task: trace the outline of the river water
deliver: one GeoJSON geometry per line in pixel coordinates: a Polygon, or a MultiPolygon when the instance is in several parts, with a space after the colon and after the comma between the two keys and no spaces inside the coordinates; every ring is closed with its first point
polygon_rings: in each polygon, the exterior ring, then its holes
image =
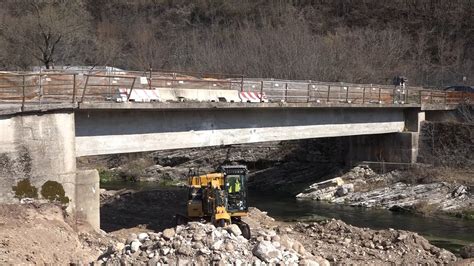
{"type": "MultiPolygon", "coordinates": [[[[285,221],[314,221],[322,219],[331,218],[339,219],[349,224],[360,227],[367,227],[373,229],[386,229],[390,228],[406,230],[416,232],[425,237],[434,245],[456,252],[463,246],[474,242],[474,221],[445,216],[427,217],[406,213],[397,213],[386,210],[378,209],[370,209],[346,206],[308,200],[298,200],[292,197],[286,195],[272,194],[263,194],[252,190],[249,194],[249,205],[256,207],[263,211],[267,211],[269,215],[278,220],[285,221]]],[[[168,188],[160,187],[155,183],[150,182],[132,183],[128,183],[119,182],[101,185],[102,188],[111,189],[127,188],[137,190],[153,190],[158,189],[162,191],[168,188]]],[[[172,190],[178,189],[174,187],[168,189],[172,190]]]]}

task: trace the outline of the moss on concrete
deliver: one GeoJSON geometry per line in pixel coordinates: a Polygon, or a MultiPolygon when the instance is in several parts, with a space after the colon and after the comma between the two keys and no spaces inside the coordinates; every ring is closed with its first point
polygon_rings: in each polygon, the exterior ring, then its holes
{"type": "Polygon", "coordinates": [[[41,195],[46,199],[53,202],[59,202],[63,204],[68,204],[70,200],[66,195],[65,197],[65,191],[62,185],[59,183],[55,181],[48,181],[43,184],[43,185],[41,189],[41,195]]]}
{"type": "Polygon", "coordinates": [[[37,198],[38,196],[38,190],[36,187],[32,186],[29,179],[23,179],[17,183],[17,185],[12,187],[12,190],[15,191],[15,197],[20,198],[37,198]]]}

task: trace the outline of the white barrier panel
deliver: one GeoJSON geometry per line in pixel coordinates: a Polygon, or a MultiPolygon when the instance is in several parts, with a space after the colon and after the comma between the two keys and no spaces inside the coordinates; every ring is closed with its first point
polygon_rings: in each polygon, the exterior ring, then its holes
{"type": "MultiPolygon", "coordinates": [[[[154,89],[133,89],[129,98],[130,101],[138,102],[167,101],[188,101],[211,102],[245,102],[250,103],[269,102],[265,94],[265,93],[246,91],[240,92],[237,90],[225,90],[193,89],[167,88],[156,88],[154,89]]],[[[120,88],[118,91],[118,95],[114,98],[118,102],[126,102],[131,89],[120,88]]]]}
{"type": "Polygon", "coordinates": [[[268,102],[268,100],[264,92],[262,95],[260,92],[258,92],[244,91],[239,93],[239,97],[242,103],[243,102],[250,102],[252,103],[257,102],[255,103],[262,102],[268,102]]]}
{"type": "Polygon", "coordinates": [[[188,101],[211,102],[241,102],[239,95],[238,90],[232,90],[210,89],[194,89],[172,88],[156,88],[157,91],[159,91],[161,101],[182,101],[180,100],[188,101]]]}
{"type": "MultiPolygon", "coordinates": [[[[130,101],[139,102],[143,102],[160,101],[159,92],[159,91],[155,89],[149,90],[151,89],[132,89],[131,92],[129,99],[130,101]]],[[[117,103],[118,102],[126,102],[129,94],[130,93],[130,89],[125,89],[119,88],[118,90],[119,94],[116,98],[117,103]]]]}

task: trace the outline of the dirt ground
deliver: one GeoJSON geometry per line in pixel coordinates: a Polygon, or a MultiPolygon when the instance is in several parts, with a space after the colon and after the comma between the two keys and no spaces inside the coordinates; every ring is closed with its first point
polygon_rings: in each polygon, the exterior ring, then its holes
{"type": "Polygon", "coordinates": [[[96,248],[92,248],[83,243],[74,229],[63,215],[63,211],[60,206],[49,204],[25,204],[23,205],[0,205],[0,264],[4,265],[33,264],[50,264],[55,265],[59,264],[74,263],[85,264],[95,260],[100,255],[101,251],[96,248]]]}

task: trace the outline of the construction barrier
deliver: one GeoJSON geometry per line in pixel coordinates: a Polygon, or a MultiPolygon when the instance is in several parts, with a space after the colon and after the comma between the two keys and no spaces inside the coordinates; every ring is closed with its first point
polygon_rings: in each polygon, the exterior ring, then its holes
{"type": "Polygon", "coordinates": [[[242,103],[243,102],[257,103],[260,102],[268,102],[268,100],[265,94],[265,93],[256,92],[246,91],[241,91],[243,92],[239,92],[239,97],[242,103]]]}

